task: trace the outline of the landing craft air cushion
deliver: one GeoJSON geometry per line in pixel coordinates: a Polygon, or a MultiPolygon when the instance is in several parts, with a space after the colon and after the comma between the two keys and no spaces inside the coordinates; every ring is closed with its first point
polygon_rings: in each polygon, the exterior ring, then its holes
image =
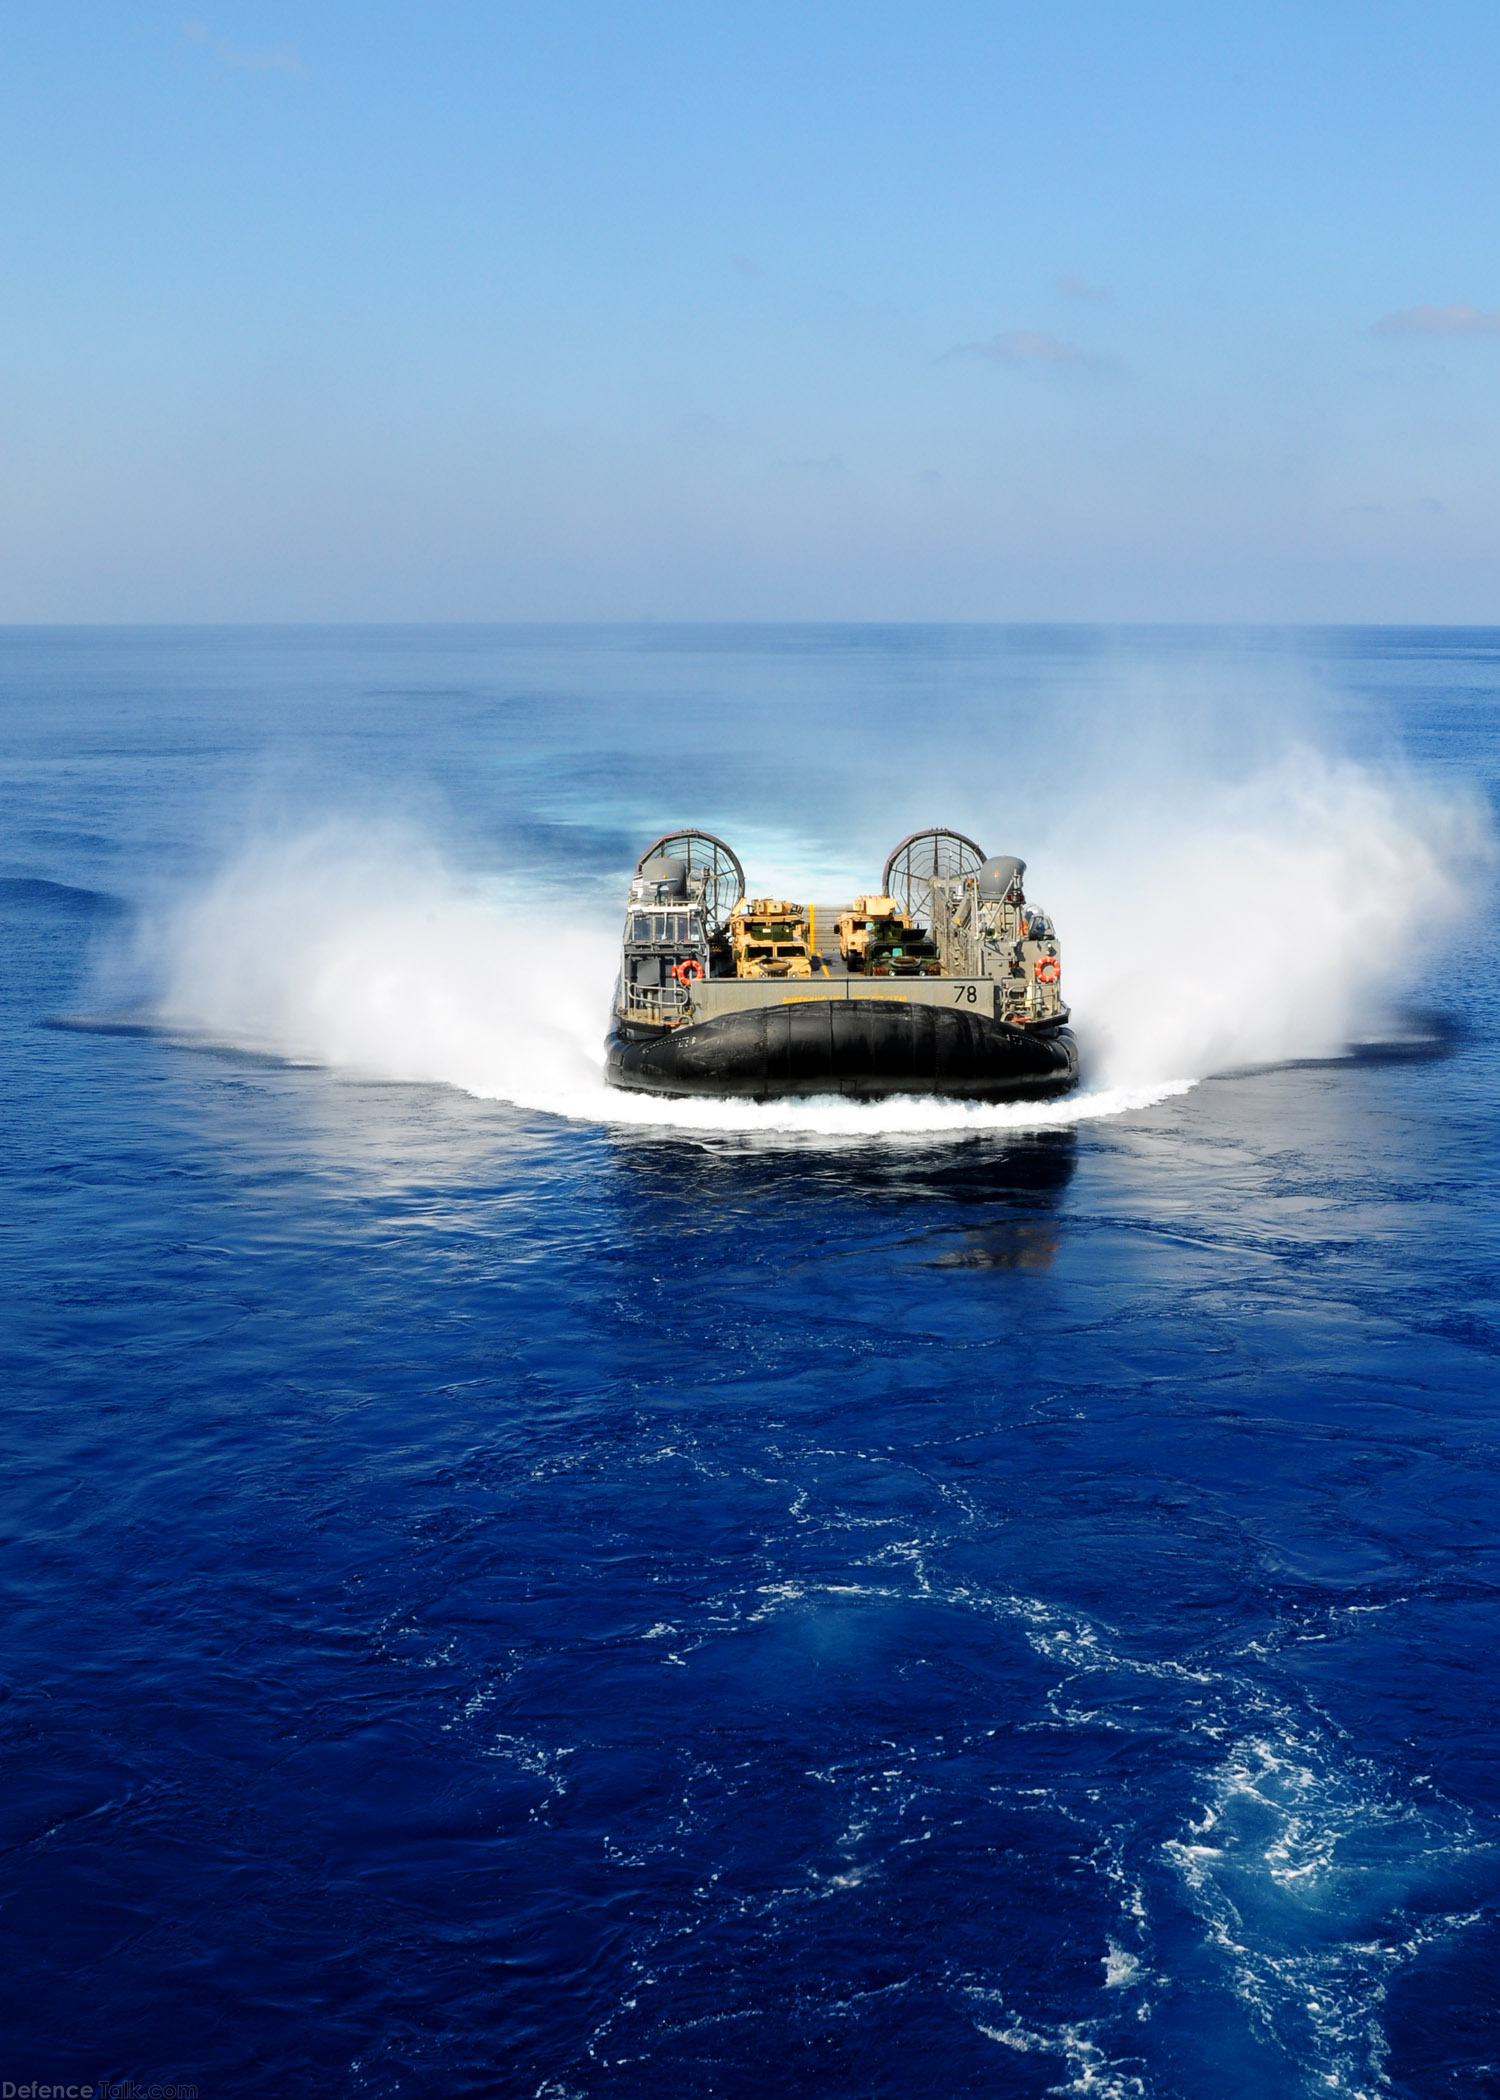
{"type": "Polygon", "coordinates": [[[1011,856],[988,856],[967,836],[938,826],[903,839],[886,861],[881,888],[820,916],[834,928],[836,946],[819,951],[817,908],[774,897],[746,898],[743,867],[730,847],[709,833],[686,829],[658,839],[640,858],[629,890],[613,1023],[606,1045],[606,1079],[618,1088],[664,1095],[765,1099],[833,1094],[866,1099],[909,1093],[988,1101],[1045,1099],[1066,1092],[1078,1082],[1078,1053],[1061,995],[1061,954],[1053,923],[1024,898],[1025,863],[1011,856]]]}

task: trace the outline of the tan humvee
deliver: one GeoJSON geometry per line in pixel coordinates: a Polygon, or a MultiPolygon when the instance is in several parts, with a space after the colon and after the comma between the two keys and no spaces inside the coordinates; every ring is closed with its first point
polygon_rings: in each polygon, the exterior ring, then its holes
{"type": "Polygon", "coordinates": [[[729,930],[737,978],[808,978],[814,973],[809,909],[805,906],[770,898],[742,899],[730,915],[729,930]]]}
{"type": "Polygon", "coordinates": [[[893,898],[884,895],[858,896],[836,922],[841,953],[850,974],[891,975],[939,975],[941,968],[937,946],[908,914],[902,912],[893,898]]]}

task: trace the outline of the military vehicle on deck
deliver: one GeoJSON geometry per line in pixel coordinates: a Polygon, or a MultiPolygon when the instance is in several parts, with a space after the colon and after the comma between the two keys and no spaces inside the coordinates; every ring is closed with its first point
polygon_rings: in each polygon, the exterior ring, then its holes
{"type": "Polygon", "coordinates": [[[729,932],[735,975],[739,978],[767,978],[808,977],[814,974],[815,958],[811,945],[812,925],[808,907],[781,900],[760,898],[738,902],[730,915],[729,932]]]}
{"type": "Polygon", "coordinates": [[[836,918],[841,957],[849,974],[914,976],[942,974],[938,946],[888,895],[856,896],[848,910],[836,918]]]}
{"type": "Polygon", "coordinates": [[[606,1044],[606,1078],[616,1087],[659,1094],[770,1098],[831,1094],[868,1098],[914,1093],[984,1100],[1040,1099],[1066,1092],[1078,1082],[1078,1054],[1061,994],[1061,953],[1053,924],[1024,895],[1025,863],[1012,856],[989,856],[968,836],[936,826],[903,839],[886,860],[881,886],[843,906],[806,907],[764,896],[746,900],[743,866],[726,842],[698,829],[669,833],[642,854],[629,888],[613,1022],[606,1044]],[[836,929],[837,947],[826,954],[815,945],[818,919],[836,929]]]}

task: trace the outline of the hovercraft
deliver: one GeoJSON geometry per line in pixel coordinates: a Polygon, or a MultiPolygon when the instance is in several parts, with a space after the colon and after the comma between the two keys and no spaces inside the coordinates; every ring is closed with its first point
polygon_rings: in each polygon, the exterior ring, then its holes
{"type": "Polygon", "coordinates": [[[641,854],[629,889],[612,1026],[606,1042],[606,1081],[618,1088],[667,1096],[780,1097],[928,1095],[982,1101],[1040,1100],[1063,1094],[1078,1082],[1078,1053],[1061,994],[1061,955],[1053,922],[1024,895],[1025,862],[1013,856],[991,856],[964,834],[937,826],[905,837],[887,858],[879,890],[831,907],[747,894],[743,866],[725,841],[696,829],[666,834],[641,854]]]}

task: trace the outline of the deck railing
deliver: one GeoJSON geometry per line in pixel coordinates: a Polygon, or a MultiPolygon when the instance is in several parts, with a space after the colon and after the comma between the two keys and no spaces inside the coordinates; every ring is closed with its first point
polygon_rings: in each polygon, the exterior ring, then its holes
{"type": "Polygon", "coordinates": [[[675,983],[660,987],[626,983],[623,988],[624,1016],[626,1020],[655,1025],[674,1025],[688,1018],[689,996],[687,989],[675,983]]]}

